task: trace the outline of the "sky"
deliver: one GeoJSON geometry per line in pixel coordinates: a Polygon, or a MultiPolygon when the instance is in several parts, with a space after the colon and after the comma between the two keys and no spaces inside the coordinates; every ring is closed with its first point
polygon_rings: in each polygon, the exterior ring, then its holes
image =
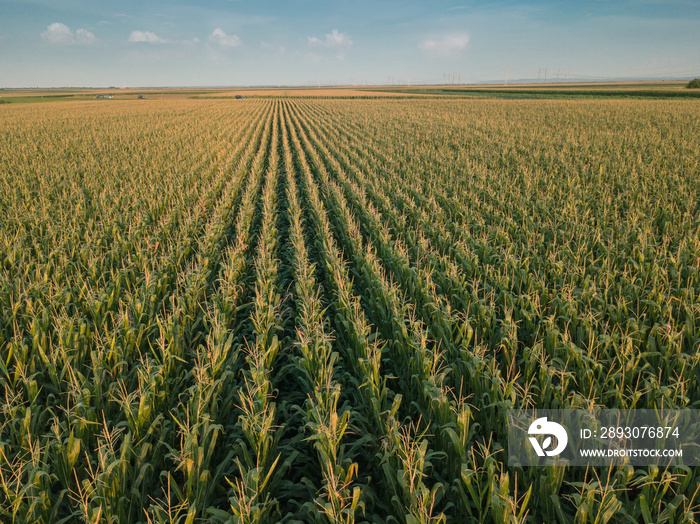
{"type": "Polygon", "coordinates": [[[308,85],[421,84],[498,82],[524,80],[546,81],[691,78],[700,76],[700,0],[463,1],[453,0],[350,0],[343,2],[313,0],[261,1],[223,0],[205,1],[179,0],[60,0],[0,1],[0,87],[98,87],[308,85]]]}

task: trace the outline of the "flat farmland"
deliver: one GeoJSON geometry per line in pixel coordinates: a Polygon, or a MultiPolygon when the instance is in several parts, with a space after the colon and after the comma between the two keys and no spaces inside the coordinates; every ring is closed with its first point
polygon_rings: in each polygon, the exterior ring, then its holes
{"type": "Polygon", "coordinates": [[[253,97],[234,99],[93,100],[0,105],[0,519],[4,522],[316,522],[320,523],[557,522],[695,522],[700,514],[700,477],[695,467],[508,467],[506,413],[508,409],[700,408],[700,104],[697,100],[369,98],[253,97]]]}

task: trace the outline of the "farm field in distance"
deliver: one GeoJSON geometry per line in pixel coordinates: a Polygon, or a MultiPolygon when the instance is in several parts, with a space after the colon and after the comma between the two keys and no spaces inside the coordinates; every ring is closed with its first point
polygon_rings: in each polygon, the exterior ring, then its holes
{"type": "Polygon", "coordinates": [[[700,475],[696,468],[616,467],[508,467],[506,410],[523,408],[582,409],[700,408],[700,102],[694,98],[642,99],[605,98],[534,99],[384,94],[367,91],[286,93],[266,90],[236,101],[207,93],[142,100],[80,100],[0,105],[0,520],[4,522],[433,523],[443,522],[694,523],[700,516],[700,475]]]}

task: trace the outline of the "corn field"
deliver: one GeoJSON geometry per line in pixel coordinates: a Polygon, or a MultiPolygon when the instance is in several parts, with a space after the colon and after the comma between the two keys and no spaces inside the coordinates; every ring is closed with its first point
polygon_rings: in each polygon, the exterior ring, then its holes
{"type": "Polygon", "coordinates": [[[691,523],[700,519],[700,475],[693,467],[511,468],[507,466],[507,409],[700,408],[700,107],[695,101],[581,100],[331,99],[264,97],[233,100],[78,102],[3,106],[0,118],[0,521],[35,523],[451,523],[691,523]]]}

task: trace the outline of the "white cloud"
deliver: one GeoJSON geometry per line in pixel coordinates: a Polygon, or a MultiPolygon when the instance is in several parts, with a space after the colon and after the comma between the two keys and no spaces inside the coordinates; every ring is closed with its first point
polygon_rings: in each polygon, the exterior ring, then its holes
{"type": "Polygon", "coordinates": [[[64,24],[59,22],[55,22],[47,26],[47,30],[41,34],[42,39],[49,44],[58,45],[71,45],[75,44],[84,45],[92,45],[96,40],[95,35],[89,31],[81,28],[74,33],[71,28],[64,24]]]}
{"type": "Polygon", "coordinates": [[[49,25],[46,31],[41,34],[42,38],[46,41],[52,44],[73,44],[74,36],[70,28],[64,24],[57,22],[49,25]]]}
{"type": "Polygon", "coordinates": [[[469,42],[469,35],[465,33],[454,34],[446,35],[438,39],[425,39],[418,47],[431,54],[446,57],[458,57],[467,49],[469,42]]]}
{"type": "Polygon", "coordinates": [[[78,44],[88,45],[92,44],[95,40],[95,35],[89,31],[81,28],[76,31],[76,40],[78,44]]]}
{"type": "MultiPolygon", "coordinates": [[[[347,34],[339,32],[337,29],[333,29],[331,33],[326,34],[324,40],[317,37],[308,37],[308,44],[313,48],[324,48],[335,53],[335,57],[339,60],[344,60],[346,52],[350,50],[353,44],[352,40],[347,34]]],[[[319,61],[321,57],[315,53],[310,53],[309,56],[313,56],[315,61],[319,61]]]]}
{"type": "Polygon", "coordinates": [[[338,49],[349,49],[353,44],[352,40],[346,33],[340,33],[337,29],[333,29],[331,33],[326,34],[324,41],[316,37],[309,37],[308,41],[310,45],[315,46],[338,49]]]}
{"type": "Polygon", "coordinates": [[[219,47],[226,48],[226,47],[230,48],[239,46],[241,44],[241,40],[238,36],[234,35],[229,35],[220,28],[216,28],[209,36],[209,42],[214,45],[218,45],[219,47]]]}
{"type": "Polygon", "coordinates": [[[137,43],[160,44],[167,44],[171,41],[162,38],[157,35],[151,31],[132,31],[129,37],[129,42],[137,43]]]}

